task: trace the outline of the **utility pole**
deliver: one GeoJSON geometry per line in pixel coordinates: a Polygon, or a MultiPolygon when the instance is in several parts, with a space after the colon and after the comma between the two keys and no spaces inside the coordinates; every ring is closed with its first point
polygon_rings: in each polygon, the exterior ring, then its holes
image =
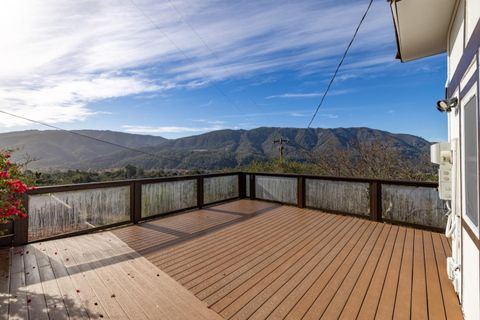
{"type": "Polygon", "coordinates": [[[281,162],[283,162],[284,152],[285,148],[284,144],[289,142],[289,140],[287,139],[281,138],[279,139],[275,139],[274,142],[275,146],[277,144],[279,145],[279,149],[280,157],[281,162]]]}

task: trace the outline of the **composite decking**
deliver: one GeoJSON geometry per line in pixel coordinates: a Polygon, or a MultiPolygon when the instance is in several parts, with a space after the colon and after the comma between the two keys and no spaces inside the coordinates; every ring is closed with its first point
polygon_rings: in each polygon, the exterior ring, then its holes
{"type": "Polygon", "coordinates": [[[181,320],[185,319],[198,320],[222,319],[182,286],[122,242],[110,232],[101,233],[39,243],[13,249],[9,251],[3,250],[0,271],[0,319],[164,319],[181,320]]]}
{"type": "Polygon", "coordinates": [[[162,319],[214,319],[218,317],[228,319],[462,319],[461,310],[452,286],[446,275],[445,257],[450,255],[450,244],[442,234],[370,221],[362,219],[258,201],[241,200],[96,234],[45,242],[11,250],[10,268],[0,265],[0,292],[9,292],[2,295],[0,318],[9,314],[18,315],[33,314],[87,317],[93,316],[162,319]]]}

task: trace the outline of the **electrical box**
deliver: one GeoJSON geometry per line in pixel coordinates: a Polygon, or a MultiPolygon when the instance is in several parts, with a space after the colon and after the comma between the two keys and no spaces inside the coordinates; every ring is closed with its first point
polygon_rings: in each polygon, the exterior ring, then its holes
{"type": "Polygon", "coordinates": [[[440,199],[445,200],[451,200],[452,198],[452,177],[451,179],[452,171],[452,165],[440,165],[439,171],[438,176],[439,174],[439,195],[440,199]]]}
{"type": "Polygon", "coordinates": [[[451,144],[448,142],[443,142],[439,143],[436,143],[432,145],[431,146],[431,162],[437,164],[441,165],[444,164],[452,164],[452,153],[451,144]]]}
{"type": "Polygon", "coordinates": [[[439,184],[439,195],[440,199],[445,200],[452,200],[452,153],[451,144],[447,142],[442,142],[431,145],[431,162],[440,165],[438,174],[439,184]]]}

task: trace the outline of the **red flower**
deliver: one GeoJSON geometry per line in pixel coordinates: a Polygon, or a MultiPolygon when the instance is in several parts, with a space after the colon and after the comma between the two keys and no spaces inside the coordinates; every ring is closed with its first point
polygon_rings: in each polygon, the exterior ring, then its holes
{"type": "Polygon", "coordinates": [[[11,156],[10,152],[0,151],[0,223],[13,220],[17,218],[22,218],[28,216],[23,206],[21,194],[26,193],[30,188],[22,181],[23,177],[19,166],[10,161],[11,156]]]}
{"type": "Polygon", "coordinates": [[[17,180],[11,180],[7,181],[7,183],[10,187],[11,191],[15,193],[24,193],[28,191],[28,187],[22,182],[20,180],[16,179],[17,180]]]}

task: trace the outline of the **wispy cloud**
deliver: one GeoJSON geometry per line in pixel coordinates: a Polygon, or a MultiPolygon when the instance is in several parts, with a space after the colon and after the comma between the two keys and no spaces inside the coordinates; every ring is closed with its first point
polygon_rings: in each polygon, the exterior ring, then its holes
{"type": "MultiPolygon", "coordinates": [[[[280,70],[289,70],[300,73],[319,72],[332,65],[344,48],[359,17],[365,6],[364,2],[306,1],[282,1],[238,2],[211,0],[194,1],[174,0],[175,11],[170,3],[151,0],[133,0],[153,20],[154,25],[128,1],[109,0],[99,1],[78,1],[4,0],[0,5],[0,53],[0,106],[14,113],[34,115],[37,119],[48,123],[82,121],[96,114],[90,104],[101,100],[138,94],[157,94],[177,88],[196,88],[208,86],[217,81],[238,78],[244,79],[280,70]],[[193,34],[191,29],[179,20],[178,11],[201,34],[208,48],[193,34]]],[[[384,4],[375,4],[368,20],[361,30],[361,41],[355,43],[355,50],[363,55],[350,59],[346,69],[350,74],[366,66],[386,63],[375,55],[377,48],[392,43],[391,19],[384,4]]],[[[0,126],[26,125],[22,120],[0,120],[0,126]]],[[[294,93],[282,98],[317,97],[318,93],[294,93]]]]}
{"type": "Polygon", "coordinates": [[[126,125],[122,125],[125,132],[141,134],[149,134],[180,133],[200,133],[218,130],[224,129],[224,127],[220,125],[215,125],[208,127],[195,127],[173,126],[156,126],[126,125]]]}
{"type": "MultiPolygon", "coordinates": [[[[324,93],[322,92],[312,92],[304,93],[306,92],[302,93],[287,93],[276,95],[267,96],[266,99],[285,98],[305,98],[320,97],[324,95],[324,93]]],[[[352,90],[334,90],[336,91],[331,91],[330,90],[329,95],[333,96],[334,95],[340,95],[352,92],[352,90]]]]}
{"type": "Polygon", "coordinates": [[[199,119],[195,119],[191,121],[195,122],[206,123],[216,125],[222,125],[226,123],[225,121],[217,120],[211,120],[199,119]]]}
{"type": "Polygon", "coordinates": [[[296,112],[292,112],[291,111],[290,116],[295,117],[304,117],[307,115],[302,113],[296,112]]]}
{"type": "MultiPolygon", "coordinates": [[[[0,108],[17,115],[48,123],[81,121],[90,116],[101,114],[112,114],[108,112],[98,112],[87,107],[88,103],[106,99],[159,90],[160,86],[156,85],[135,77],[118,76],[101,74],[74,78],[66,76],[54,77],[47,80],[34,81],[27,86],[0,87],[0,108]]],[[[32,124],[27,121],[9,116],[1,116],[0,125],[6,128],[32,124]]]]}

